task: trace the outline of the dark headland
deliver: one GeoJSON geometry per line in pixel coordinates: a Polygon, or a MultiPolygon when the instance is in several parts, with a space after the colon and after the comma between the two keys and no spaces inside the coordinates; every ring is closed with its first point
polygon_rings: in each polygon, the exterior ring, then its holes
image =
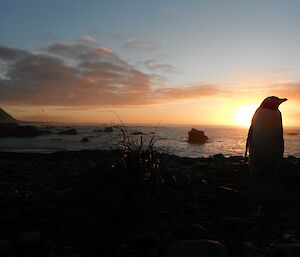
{"type": "Polygon", "coordinates": [[[0,109],[0,124],[17,124],[19,121],[14,118],[9,114],[6,112],[1,108],[0,109]]]}
{"type": "Polygon", "coordinates": [[[48,134],[50,132],[48,131],[44,131],[40,130],[36,127],[31,125],[22,125],[24,122],[16,119],[9,114],[1,108],[0,109],[0,139],[3,137],[14,137],[18,138],[23,137],[36,137],[44,134],[48,134]]]}
{"type": "Polygon", "coordinates": [[[283,159],[282,170],[282,179],[276,183],[254,184],[249,180],[248,165],[241,157],[224,158],[221,154],[208,158],[184,158],[157,153],[133,155],[120,151],[82,151],[78,152],[60,152],[49,154],[17,153],[0,152],[0,217],[1,223],[0,256],[62,256],[67,257],[94,256],[227,256],[238,257],[245,256],[300,256],[298,255],[275,255],[281,252],[297,251],[300,235],[300,178],[300,159],[292,157],[283,159]]]}

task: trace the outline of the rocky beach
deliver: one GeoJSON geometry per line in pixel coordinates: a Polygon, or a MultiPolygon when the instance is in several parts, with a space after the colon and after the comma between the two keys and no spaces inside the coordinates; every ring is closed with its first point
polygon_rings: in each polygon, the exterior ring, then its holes
{"type": "Polygon", "coordinates": [[[0,152],[0,203],[1,213],[0,252],[1,256],[152,256],[228,256],[232,257],[253,256],[299,256],[300,216],[299,184],[300,180],[300,159],[294,157],[284,158],[281,169],[281,180],[270,183],[254,183],[249,177],[247,160],[239,156],[226,158],[220,153],[209,158],[186,158],[154,152],[141,159],[126,155],[124,151],[113,151],[66,151],[47,154],[29,153],[14,153],[0,152]],[[137,160],[149,161],[152,166],[141,164],[137,160]],[[133,180],[140,175],[144,175],[141,180],[133,180]]]}

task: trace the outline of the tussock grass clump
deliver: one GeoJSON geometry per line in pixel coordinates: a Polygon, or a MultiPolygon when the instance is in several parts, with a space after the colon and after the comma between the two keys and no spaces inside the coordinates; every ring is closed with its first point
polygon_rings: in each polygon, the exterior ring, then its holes
{"type": "Polygon", "coordinates": [[[114,159],[112,169],[118,170],[119,188],[123,193],[131,199],[144,198],[158,194],[164,181],[160,173],[160,162],[157,151],[154,149],[155,139],[155,131],[150,138],[147,143],[142,135],[139,139],[135,137],[130,136],[126,125],[122,122],[120,126],[118,127],[121,135],[120,147],[121,146],[120,156],[114,159]]]}
{"type": "Polygon", "coordinates": [[[125,124],[121,121],[121,126],[113,126],[119,129],[120,142],[116,146],[116,148],[106,153],[105,157],[101,158],[97,164],[88,172],[83,182],[83,205],[89,204],[93,206],[97,209],[106,208],[118,209],[125,205],[135,207],[147,204],[155,199],[160,199],[163,194],[164,186],[165,182],[160,173],[161,165],[158,152],[154,147],[155,143],[155,130],[147,140],[142,136],[139,137],[130,135],[125,124]]]}

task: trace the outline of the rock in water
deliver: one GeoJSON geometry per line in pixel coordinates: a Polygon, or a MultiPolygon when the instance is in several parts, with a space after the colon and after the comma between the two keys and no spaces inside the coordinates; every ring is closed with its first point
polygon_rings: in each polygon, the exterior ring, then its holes
{"type": "Polygon", "coordinates": [[[182,240],[184,241],[179,241],[174,243],[170,246],[168,247],[164,256],[165,257],[213,257],[226,257],[227,253],[226,249],[223,244],[217,241],[207,240],[182,240]]]}
{"type": "Polygon", "coordinates": [[[69,130],[65,130],[58,133],[58,134],[65,135],[77,135],[78,134],[76,129],[67,129],[69,130]]]}
{"type": "Polygon", "coordinates": [[[208,138],[204,133],[203,131],[200,131],[196,129],[192,128],[191,131],[188,132],[189,136],[188,142],[191,143],[202,144],[207,142],[208,138]]]}
{"type": "Polygon", "coordinates": [[[113,132],[113,128],[111,127],[107,127],[102,131],[105,132],[113,132]]]}
{"type": "Polygon", "coordinates": [[[90,142],[90,141],[87,137],[83,137],[85,138],[82,138],[81,142],[90,142]]]}
{"type": "Polygon", "coordinates": [[[146,134],[140,131],[135,131],[137,132],[132,132],[131,135],[138,135],[143,136],[141,135],[146,135],[146,134]]]}

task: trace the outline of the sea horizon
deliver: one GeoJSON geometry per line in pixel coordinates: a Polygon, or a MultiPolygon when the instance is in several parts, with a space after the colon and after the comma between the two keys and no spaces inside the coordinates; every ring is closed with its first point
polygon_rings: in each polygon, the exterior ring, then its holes
{"type": "MultiPolygon", "coordinates": [[[[245,129],[249,129],[250,125],[250,123],[247,127],[246,125],[232,124],[204,123],[203,124],[199,123],[200,124],[194,123],[170,123],[156,122],[158,123],[130,122],[123,121],[115,122],[76,122],[68,121],[64,122],[58,121],[31,121],[23,120],[18,122],[21,124],[31,125],[30,124],[34,125],[38,124],[41,125],[45,125],[49,124],[50,125],[54,124],[56,125],[77,126],[117,126],[121,125],[130,126],[152,126],[157,127],[161,126],[180,127],[185,127],[189,126],[191,127],[195,126],[214,127],[228,127],[245,129]]],[[[284,125],[283,123],[283,128],[291,129],[295,128],[296,129],[300,129],[300,125],[284,125]]]]}
{"type": "MultiPolygon", "coordinates": [[[[145,143],[154,136],[156,140],[155,147],[160,151],[176,155],[182,157],[190,157],[195,158],[212,156],[216,154],[222,154],[226,157],[233,156],[243,156],[244,154],[248,130],[247,126],[223,125],[175,124],[162,124],[125,124],[131,139],[137,142],[142,136],[145,143]],[[203,144],[192,144],[188,143],[188,132],[193,128],[203,131],[208,138],[207,142],[203,144]],[[136,132],[141,132],[141,134],[135,135],[136,132]]],[[[120,126],[116,123],[104,124],[66,123],[43,122],[39,123],[24,123],[24,125],[31,124],[42,130],[46,129],[51,133],[31,138],[2,138],[0,141],[0,151],[23,152],[40,152],[47,153],[59,151],[99,150],[108,150],[116,148],[116,145],[121,142],[120,130],[112,126],[120,126]],[[62,135],[58,133],[69,128],[76,128],[77,135],[62,135]],[[114,132],[108,133],[103,131],[105,127],[113,127],[114,132]],[[82,142],[82,138],[87,138],[89,142],[82,142]]],[[[300,157],[300,127],[284,127],[285,151],[284,156],[291,156],[300,157]]]]}

